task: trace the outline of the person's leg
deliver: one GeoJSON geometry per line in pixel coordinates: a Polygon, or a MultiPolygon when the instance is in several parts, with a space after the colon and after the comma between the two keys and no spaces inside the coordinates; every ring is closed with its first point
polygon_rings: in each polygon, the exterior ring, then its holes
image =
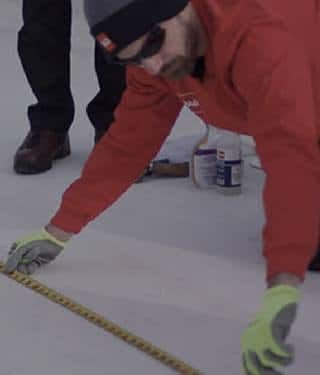
{"type": "Polygon", "coordinates": [[[70,88],[70,61],[71,17],[71,0],[43,0],[39,1],[29,0],[23,0],[23,19],[24,23],[18,35],[18,52],[26,77],[37,100],[36,104],[29,106],[28,115],[32,130],[47,129],[57,132],[67,132],[74,118],[74,106],[70,88]]]}
{"type": "Polygon", "coordinates": [[[40,1],[28,0],[23,0],[23,26],[18,34],[18,51],[24,72],[37,101],[36,103],[28,107],[28,116],[31,130],[15,155],[14,168],[17,173],[39,173],[50,168],[52,164],[52,160],[61,157],[67,156],[70,152],[67,134],[74,117],[74,105],[70,87],[71,0],[44,0],[40,1]]]}
{"type": "Polygon", "coordinates": [[[114,119],[114,111],[120,101],[126,86],[125,79],[125,68],[119,65],[107,63],[107,62],[103,55],[103,51],[96,43],[95,48],[95,70],[97,75],[99,87],[99,91],[87,107],[87,113],[89,118],[95,129],[95,141],[96,143],[108,129],[114,119]]]}

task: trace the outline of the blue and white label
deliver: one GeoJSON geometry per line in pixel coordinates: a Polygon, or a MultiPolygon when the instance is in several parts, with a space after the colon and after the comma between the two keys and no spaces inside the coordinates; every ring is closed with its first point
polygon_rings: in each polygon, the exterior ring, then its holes
{"type": "Polygon", "coordinates": [[[218,186],[224,187],[226,188],[237,187],[241,186],[242,174],[242,164],[241,155],[237,152],[232,151],[234,150],[218,150],[217,157],[216,168],[217,166],[217,178],[216,182],[218,186]]]}
{"type": "Polygon", "coordinates": [[[199,187],[208,188],[214,186],[216,182],[216,149],[198,149],[194,154],[193,159],[194,173],[195,181],[199,187]]]}

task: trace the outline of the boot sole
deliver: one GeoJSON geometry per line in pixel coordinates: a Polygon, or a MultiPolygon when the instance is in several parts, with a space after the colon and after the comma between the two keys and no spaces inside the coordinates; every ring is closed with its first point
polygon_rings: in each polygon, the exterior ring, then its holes
{"type": "Polygon", "coordinates": [[[53,165],[53,161],[62,159],[67,157],[72,153],[70,152],[62,154],[58,154],[53,158],[51,162],[46,165],[44,165],[41,167],[36,166],[38,167],[33,166],[28,163],[24,163],[20,161],[19,162],[14,164],[14,170],[17,174],[28,175],[40,174],[46,171],[51,169],[53,165]]]}

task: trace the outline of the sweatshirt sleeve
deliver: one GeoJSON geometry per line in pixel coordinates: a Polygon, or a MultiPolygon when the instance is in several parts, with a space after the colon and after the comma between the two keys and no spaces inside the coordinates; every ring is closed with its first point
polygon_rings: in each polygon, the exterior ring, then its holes
{"type": "Polygon", "coordinates": [[[81,177],[71,184],[68,189],[64,192],[60,208],[51,220],[51,223],[68,232],[77,233],[89,222],[110,206],[130,187],[141,174],[148,163],[155,157],[166,138],[169,134],[182,108],[182,103],[171,93],[167,89],[160,78],[149,77],[139,68],[128,68],[127,79],[127,89],[115,113],[115,121],[109,130],[96,146],[84,166],[81,177]]]}
{"type": "Polygon", "coordinates": [[[263,252],[266,259],[267,271],[267,279],[282,272],[295,274],[303,278],[308,265],[315,253],[319,238],[320,193],[319,174],[320,163],[318,137],[316,124],[310,63],[303,47],[280,26],[261,24],[251,29],[244,37],[235,56],[233,68],[233,84],[248,108],[249,133],[254,136],[266,178],[263,194],[266,221],[263,236],[263,252]]]}

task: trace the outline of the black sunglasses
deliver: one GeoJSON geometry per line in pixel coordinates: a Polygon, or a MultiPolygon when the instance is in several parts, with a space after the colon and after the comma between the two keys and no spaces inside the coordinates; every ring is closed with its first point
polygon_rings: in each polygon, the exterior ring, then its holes
{"type": "Polygon", "coordinates": [[[113,58],[115,63],[122,65],[140,65],[143,59],[149,58],[157,54],[161,49],[163,45],[165,40],[166,34],[165,30],[158,25],[156,25],[148,34],[147,38],[139,52],[132,57],[123,59],[119,58],[116,56],[113,58]]]}

